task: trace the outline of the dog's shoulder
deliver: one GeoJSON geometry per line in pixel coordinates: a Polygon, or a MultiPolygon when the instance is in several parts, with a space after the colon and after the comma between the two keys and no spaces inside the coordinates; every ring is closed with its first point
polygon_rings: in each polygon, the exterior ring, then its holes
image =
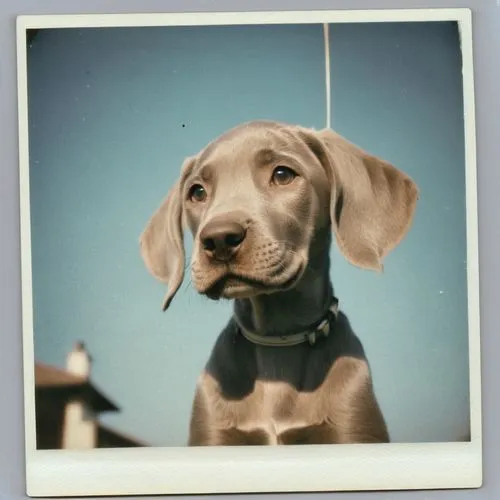
{"type": "Polygon", "coordinates": [[[330,331],[327,338],[320,338],[314,346],[304,344],[304,348],[307,352],[306,358],[305,369],[300,382],[302,390],[310,391],[315,390],[323,385],[332,372],[333,367],[345,363],[347,359],[351,364],[359,366],[362,371],[367,362],[365,352],[362,344],[360,340],[353,330],[346,315],[340,311],[335,319],[330,322],[330,331]]]}
{"type": "Polygon", "coordinates": [[[326,340],[327,346],[326,350],[333,359],[341,356],[350,357],[362,360],[366,360],[366,356],[364,348],[360,339],[353,329],[347,315],[340,310],[336,318],[331,324],[331,330],[330,334],[326,340]]]}
{"type": "Polygon", "coordinates": [[[233,318],[231,318],[219,335],[213,347],[210,355],[205,367],[205,372],[218,382],[221,392],[226,399],[241,399],[252,392],[255,382],[257,374],[255,355],[255,351],[252,345],[245,341],[239,332],[238,326],[233,318]]]}

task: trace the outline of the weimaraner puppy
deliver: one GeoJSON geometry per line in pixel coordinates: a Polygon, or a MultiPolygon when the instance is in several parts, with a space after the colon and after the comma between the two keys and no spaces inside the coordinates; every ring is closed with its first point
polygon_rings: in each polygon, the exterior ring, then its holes
{"type": "Polygon", "coordinates": [[[389,442],[389,433],[374,392],[370,368],[361,344],[343,313],[339,311],[330,278],[330,247],[333,232],[339,249],[349,262],[364,269],[382,270],[382,260],[401,241],[410,228],[418,197],[418,187],[408,176],[390,164],[367,153],[328,128],[320,131],[275,122],[257,121],[237,126],[213,141],[198,154],[186,160],[179,179],[141,234],[141,254],[149,271],[169,287],[162,307],[166,310],[183,280],[185,265],[183,230],[187,225],[195,237],[191,260],[192,282],[199,293],[215,300],[232,299],[235,312],[218,338],[196,387],[190,423],[189,445],[252,445],[360,443],[389,442]]]}

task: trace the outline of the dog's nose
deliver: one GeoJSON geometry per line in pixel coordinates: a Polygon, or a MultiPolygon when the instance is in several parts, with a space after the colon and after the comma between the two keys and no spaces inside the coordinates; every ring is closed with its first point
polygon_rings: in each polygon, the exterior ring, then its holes
{"type": "Polygon", "coordinates": [[[237,222],[219,219],[209,222],[202,230],[200,234],[200,240],[204,251],[210,258],[221,261],[228,261],[232,259],[239,249],[246,236],[245,228],[237,222]]]}

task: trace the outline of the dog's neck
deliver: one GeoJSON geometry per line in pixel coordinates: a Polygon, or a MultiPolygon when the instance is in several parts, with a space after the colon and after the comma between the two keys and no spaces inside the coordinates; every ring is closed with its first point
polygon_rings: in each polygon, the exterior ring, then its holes
{"type": "Polygon", "coordinates": [[[310,260],[314,264],[309,264],[299,282],[294,288],[285,291],[259,295],[246,299],[238,299],[234,301],[234,312],[237,322],[244,328],[262,335],[288,335],[306,329],[323,318],[331,304],[333,297],[333,288],[329,276],[330,261],[329,256],[329,245],[326,244],[321,251],[312,253],[310,260]]]}

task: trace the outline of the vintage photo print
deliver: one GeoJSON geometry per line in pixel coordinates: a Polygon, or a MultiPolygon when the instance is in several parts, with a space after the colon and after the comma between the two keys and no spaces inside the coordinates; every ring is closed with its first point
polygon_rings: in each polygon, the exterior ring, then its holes
{"type": "Polygon", "coordinates": [[[23,16],[18,19],[19,119],[27,490],[31,496],[60,496],[479,487],[482,481],[476,175],[471,13],[467,9],[340,11],[140,15],[23,16]]]}

